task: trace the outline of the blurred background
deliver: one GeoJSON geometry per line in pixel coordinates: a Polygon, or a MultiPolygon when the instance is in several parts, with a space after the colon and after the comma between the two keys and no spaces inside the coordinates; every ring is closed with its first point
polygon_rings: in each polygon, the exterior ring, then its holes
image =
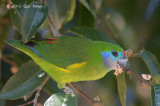
{"type": "MultiPolygon", "coordinates": [[[[70,21],[66,23],[61,24],[58,28],[61,33],[66,33],[68,29],[72,28],[75,26],[86,26],[93,27],[98,30],[104,33],[119,43],[125,50],[132,49],[134,53],[136,53],[143,49],[145,49],[153,53],[157,58],[160,63],[160,20],[159,22],[160,16],[160,8],[158,0],[93,0],[96,9],[97,17],[95,18],[79,3],[77,1],[77,6],[75,11],[74,18],[70,21]]],[[[4,40],[9,39],[21,39],[21,35],[19,33],[15,28],[10,18],[9,9],[7,9],[7,5],[8,1],[6,0],[1,0],[0,3],[0,49],[1,62],[0,64],[1,70],[0,74],[1,86],[3,86],[10,77],[17,72],[18,68],[19,67],[26,62],[31,59],[26,55],[11,47],[4,43],[4,40]]],[[[99,96],[98,97],[104,101],[104,106],[121,106],[118,94],[116,78],[113,74],[113,72],[109,72],[105,77],[96,81],[80,82],[74,84],[92,98],[99,96]]],[[[140,80],[133,76],[126,75],[127,89],[127,106],[151,106],[150,92],[150,88],[143,88],[140,84],[140,80]]],[[[130,58],[129,60],[131,69],[140,74],[145,73],[145,74],[150,73],[141,58],[136,58],[130,58]]],[[[51,30],[50,30],[45,22],[41,27],[36,35],[36,36],[40,36],[44,38],[47,37],[52,36],[51,30]]],[[[5,106],[16,106],[23,103],[24,101],[22,98],[17,100],[9,100],[5,101],[5,106]]],[[[39,99],[39,106],[42,106],[43,102],[49,97],[49,94],[44,91],[43,90],[39,99]]],[[[78,102],[79,106],[91,106],[84,98],[77,94],[78,98],[78,102]]],[[[54,91],[57,92],[57,90],[54,91]]]]}

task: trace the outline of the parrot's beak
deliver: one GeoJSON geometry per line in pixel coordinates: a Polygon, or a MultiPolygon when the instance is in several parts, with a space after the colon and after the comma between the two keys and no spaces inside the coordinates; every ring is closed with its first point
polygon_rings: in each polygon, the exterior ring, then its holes
{"type": "Polygon", "coordinates": [[[127,65],[128,59],[125,55],[123,58],[118,60],[118,64],[119,64],[121,68],[125,68],[127,65]]]}
{"type": "Polygon", "coordinates": [[[127,56],[125,51],[124,50],[122,51],[125,57],[127,56]]]}

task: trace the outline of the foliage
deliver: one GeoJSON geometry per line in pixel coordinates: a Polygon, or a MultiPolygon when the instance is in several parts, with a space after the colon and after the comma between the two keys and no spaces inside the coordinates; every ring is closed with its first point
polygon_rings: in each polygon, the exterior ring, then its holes
{"type": "MultiPolygon", "coordinates": [[[[160,23],[159,19],[160,15],[155,13],[155,17],[152,12],[158,7],[152,7],[153,11],[149,11],[151,5],[137,0],[126,1],[128,0],[121,1],[97,0],[45,0],[45,4],[41,2],[44,0],[13,0],[11,5],[4,0],[0,2],[0,35],[0,53],[2,52],[3,56],[0,55],[2,71],[2,76],[0,84],[1,91],[0,94],[0,105],[4,106],[7,102],[6,99],[12,100],[17,98],[18,104],[23,103],[20,99],[27,96],[38,87],[43,82],[47,75],[39,66],[26,55],[5,46],[4,40],[9,39],[20,39],[24,45],[33,38],[47,38],[54,34],[51,33],[51,22],[47,18],[51,16],[55,28],[61,33],[68,36],[77,36],[96,41],[100,41],[109,42],[121,46],[126,49],[132,49],[134,53],[141,51],[137,58],[129,57],[130,68],[140,74],[145,73],[151,74],[152,78],[150,82],[151,89],[147,88],[147,94],[150,89],[151,93],[151,102],[152,106],[159,106],[160,78],[160,67],[159,60],[160,56],[159,41],[160,37],[158,35],[160,34],[159,29],[160,23]],[[12,66],[19,67],[17,74],[12,75],[9,68],[10,67],[13,72],[12,66]],[[147,6],[146,14],[144,7],[138,7],[139,2],[145,4],[145,9],[147,6]],[[149,22],[145,22],[145,16],[140,15],[142,12],[145,13],[149,22]],[[14,7],[7,10],[7,5],[13,6],[14,7]],[[150,12],[148,17],[147,12],[148,11],[150,12]],[[150,15],[154,16],[152,20],[150,15]],[[14,61],[14,64],[9,61],[14,61]],[[10,65],[7,64],[8,60],[10,65]],[[5,58],[8,58],[7,62],[5,58]]],[[[121,102],[122,106],[132,105],[136,103],[141,106],[143,105],[147,105],[148,102],[144,103],[150,96],[146,96],[139,97],[140,93],[145,88],[138,88],[139,81],[128,78],[128,74],[123,73],[117,76],[115,81],[115,76],[108,74],[100,82],[90,83],[96,85],[101,85],[95,89],[80,82],[78,84],[85,89],[89,88],[88,92],[92,92],[88,95],[95,93],[98,89],[100,97],[104,100],[104,105],[115,105],[121,102]],[[118,93],[120,99],[117,99],[117,91],[118,93]],[[111,102],[110,98],[114,98],[111,102]],[[100,93],[102,89],[103,93],[100,93]]],[[[56,82],[51,78],[44,86],[42,90],[45,94],[50,96],[47,100],[43,97],[43,105],[48,106],[51,104],[54,106],[77,106],[77,104],[81,104],[81,102],[77,102],[77,96],[63,93],[57,87],[56,82]],[[62,93],[55,93],[60,92],[62,93]]],[[[82,103],[84,106],[84,102],[82,98],[82,103]]]]}

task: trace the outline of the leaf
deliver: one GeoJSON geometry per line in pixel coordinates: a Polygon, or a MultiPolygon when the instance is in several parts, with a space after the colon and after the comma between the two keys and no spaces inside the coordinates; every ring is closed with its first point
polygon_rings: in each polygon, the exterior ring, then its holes
{"type": "Polygon", "coordinates": [[[27,0],[12,0],[12,2],[15,6],[14,9],[16,9],[18,13],[18,15],[19,13],[21,17],[22,16],[23,18],[25,9],[23,6],[25,5],[25,1],[27,0]]]}
{"type": "Polygon", "coordinates": [[[69,22],[64,25],[64,29],[67,30],[77,26],[83,26],[94,27],[94,21],[95,21],[93,16],[82,4],[78,2],[77,4],[75,13],[73,19],[69,22]]]}
{"type": "Polygon", "coordinates": [[[61,92],[60,91],[57,86],[57,84],[51,77],[43,87],[43,90],[47,92],[49,94],[53,94],[57,92],[61,92]]]}
{"type": "Polygon", "coordinates": [[[18,10],[14,8],[12,9],[10,9],[10,16],[13,23],[19,32],[21,33],[22,17],[18,10]]]}
{"type": "Polygon", "coordinates": [[[144,51],[140,53],[140,56],[143,60],[147,66],[152,75],[152,76],[157,82],[158,83],[160,84],[160,65],[157,59],[153,54],[148,51],[144,50],[144,51]]]}
{"type": "Polygon", "coordinates": [[[96,14],[95,9],[93,5],[92,0],[79,0],[81,4],[87,8],[91,13],[95,18],[96,16],[96,14]]]}
{"type": "Polygon", "coordinates": [[[127,89],[126,84],[125,78],[125,74],[123,71],[123,73],[118,75],[117,77],[117,81],[118,91],[120,99],[122,106],[126,106],[126,91],[127,91],[126,87],[127,89]]]}
{"type": "Polygon", "coordinates": [[[4,41],[8,36],[8,35],[10,31],[9,31],[11,26],[9,25],[11,24],[3,24],[1,28],[3,29],[1,29],[2,31],[0,35],[0,53],[1,51],[4,47],[5,42],[4,41]]]}
{"type": "Polygon", "coordinates": [[[24,16],[25,9],[24,6],[28,5],[34,0],[12,0],[13,5],[14,3],[14,8],[10,9],[10,16],[13,23],[19,32],[21,33],[21,30],[22,20],[24,16]]]}
{"type": "MultiPolygon", "coordinates": [[[[5,106],[6,100],[2,99],[0,99],[0,106],[5,106]]],[[[0,91],[3,87],[3,85],[0,81],[0,91]]]]}
{"type": "Polygon", "coordinates": [[[26,8],[23,20],[22,21],[21,31],[22,33],[22,39],[23,43],[27,43],[30,38],[31,40],[31,37],[35,34],[37,30],[45,20],[47,17],[48,13],[48,9],[46,5],[42,4],[38,3],[40,2],[34,1],[36,2],[32,2],[29,6],[31,7],[27,8],[26,8]]]}
{"type": "MultiPolygon", "coordinates": [[[[46,3],[49,9],[49,14],[51,14],[54,24],[58,30],[59,29],[60,29],[62,25],[68,17],[69,15],[73,15],[74,7],[73,5],[73,7],[71,10],[70,3],[71,1],[73,2],[76,0],[50,0],[46,0],[46,3]]],[[[74,5],[76,4],[72,4],[74,5]]]]}
{"type": "Polygon", "coordinates": [[[140,53],[140,55],[143,60],[146,64],[148,68],[152,74],[153,75],[155,75],[160,74],[160,64],[159,64],[157,59],[151,52],[144,50],[144,51],[140,53]]]}
{"type": "Polygon", "coordinates": [[[71,32],[77,35],[86,37],[92,39],[90,40],[99,41],[104,41],[112,43],[118,45],[115,41],[103,33],[99,31],[89,27],[75,27],[69,30],[71,31],[71,32]]]}
{"type": "Polygon", "coordinates": [[[65,22],[67,22],[71,20],[72,20],[73,17],[75,12],[76,6],[76,0],[70,0],[70,7],[68,13],[69,11],[67,18],[66,16],[65,22]]]}
{"type": "Polygon", "coordinates": [[[42,82],[45,78],[46,75],[45,74],[41,69],[35,62],[31,61],[30,61],[26,63],[20,67],[18,72],[9,79],[5,85],[0,93],[0,99],[14,99],[21,98],[27,95],[42,83],[42,82]]]}
{"type": "Polygon", "coordinates": [[[25,0],[12,0],[12,4],[13,3],[15,7],[11,9],[10,10],[10,16],[13,23],[19,32],[21,33],[21,29],[22,19],[24,15],[25,8],[23,7],[25,4],[25,0]]]}
{"type": "Polygon", "coordinates": [[[160,98],[160,84],[157,84],[151,87],[151,102],[152,106],[159,106],[160,104],[160,100],[159,102],[160,98]]]}
{"type": "Polygon", "coordinates": [[[44,105],[45,106],[77,106],[77,102],[76,97],[72,94],[59,93],[55,93],[57,94],[53,94],[50,98],[49,96],[49,100],[48,98],[44,105]]]}

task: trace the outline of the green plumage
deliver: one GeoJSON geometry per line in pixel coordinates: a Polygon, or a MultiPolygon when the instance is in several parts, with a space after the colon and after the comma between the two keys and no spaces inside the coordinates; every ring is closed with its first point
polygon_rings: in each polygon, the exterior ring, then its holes
{"type": "Polygon", "coordinates": [[[120,52],[123,50],[118,46],[110,43],[99,41],[93,41],[78,37],[70,37],[62,36],[64,37],[55,38],[57,39],[55,43],[50,44],[45,41],[32,41],[34,44],[33,48],[37,51],[41,55],[39,55],[33,50],[28,46],[24,45],[17,40],[8,40],[7,43],[29,55],[37,64],[41,66],[42,70],[43,70],[47,73],[56,81],[57,81],[59,88],[63,87],[66,83],[79,81],[94,80],[102,78],[109,70],[104,64],[103,59],[101,52],[111,51],[115,50],[114,51],[120,52]]]}

